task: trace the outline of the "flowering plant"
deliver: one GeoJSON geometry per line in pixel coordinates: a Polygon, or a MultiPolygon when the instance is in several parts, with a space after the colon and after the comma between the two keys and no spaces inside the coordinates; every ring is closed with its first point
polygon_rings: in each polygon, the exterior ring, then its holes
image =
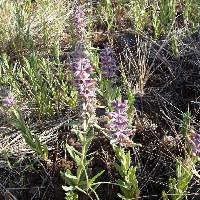
{"type": "Polygon", "coordinates": [[[117,100],[113,102],[114,111],[109,113],[108,115],[110,118],[109,129],[111,136],[111,144],[119,144],[122,146],[129,146],[133,145],[133,141],[128,137],[134,134],[132,130],[129,129],[129,124],[127,112],[127,101],[122,102],[118,100],[117,100]]]}
{"type": "MultiPolygon", "coordinates": [[[[81,121],[83,122],[83,126],[84,126],[91,124],[95,122],[95,114],[96,94],[96,82],[91,76],[94,70],[94,69],[91,65],[89,60],[86,55],[84,48],[84,46],[82,43],[78,43],[74,52],[72,61],[71,66],[74,78],[74,84],[76,87],[78,91],[79,97],[79,105],[81,112],[81,121]]],[[[86,127],[84,127],[84,130],[86,130],[86,127]]]]}
{"type": "Polygon", "coordinates": [[[113,51],[111,48],[106,45],[105,44],[105,48],[101,50],[100,55],[100,62],[103,78],[110,79],[115,79],[115,81],[117,77],[116,73],[118,69],[118,67],[114,58],[113,51]]]}

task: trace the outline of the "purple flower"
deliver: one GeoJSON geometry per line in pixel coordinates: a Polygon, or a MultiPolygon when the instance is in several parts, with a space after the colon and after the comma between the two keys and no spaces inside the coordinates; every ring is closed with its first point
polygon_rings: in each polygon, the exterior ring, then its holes
{"type": "Polygon", "coordinates": [[[15,103],[15,98],[13,94],[10,94],[2,100],[2,104],[4,107],[8,107],[8,108],[13,106],[15,103]]]}
{"type": "Polygon", "coordinates": [[[88,100],[90,98],[95,98],[96,96],[96,81],[91,79],[87,79],[89,80],[85,80],[82,84],[79,84],[79,92],[80,96],[81,96],[88,100]]]}
{"type": "Polygon", "coordinates": [[[190,145],[191,145],[192,151],[193,156],[200,156],[200,134],[196,133],[195,131],[191,130],[189,135],[187,136],[187,140],[190,145]]]}
{"type": "Polygon", "coordinates": [[[116,66],[116,62],[114,58],[112,49],[106,46],[105,47],[105,48],[101,50],[100,55],[100,62],[102,73],[104,78],[116,78],[116,72],[118,69],[117,64],[116,66]]]}
{"type": "Polygon", "coordinates": [[[82,41],[84,39],[85,33],[86,24],[85,19],[85,14],[83,10],[81,9],[80,5],[76,5],[75,8],[74,22],[77,38],[78,36],[78,39],[82,41]]]}
{"type": "Polygon", "coordinates": [[[112,139],[111,140],[111,144],[119,144],[122,146],[128,146],[134,143],[129,138],[130,135],[133,135],[133,133],[129,128],[128,118],[127,111],[127,101],[126,101],[122,103],[122,102],[118,100],[113,103],[114,109],[115,110],[108,115],[110,119],[109,130],[111,134],[112,139]]]}
{"type": "Polygon", "coordinates": [[[94,70],[95,69],[91,66],[90,62],[85,53],[84,46],[82,43],[78,43],[76,46],[71,65],[71,69],[73,73],[74,79],[74,84],[76,87],[78,92],[79,98],[79,106],[81,107],[82,113],[80,113],[82,119],[87,119],[88,123],[92,123],[96,120],[95,115],[96,115],[95,111],[96,101],[96,80],[94,80],[91,76],[94,70]]]}
{"type": "Polygon", "coordinates": [[[73,59],[73,62],[71,66],[72,70],[74,74],[74,77],[76,77],[76,80],[84,80],[89,79],[92,72],[94,71],[90,64],[90,63],[89,59],[85,58],[82,58],[81,57],[73,59]]]}
{"type": "Polygon", "coordinates": [[[120,144],[122,146],[126,146],[124,147],[130,146],[134,143],[132,142],[134,141],[130,140],[130,138],[126,135],[127,134],[120,131],[116,132],[112,135],[112,137],[111,142],[109,143],[114,144],[120,144]]]}
{"type": "Polygon", "coordinates": [[[84,54],[84,49],[82,44],[77,44],[75,52],[72,59],[71,68],[73,73],[74,79],[74,83],[77,88],[78,91],[80,96],[86,99],[91,98],[91,97],[95,98],[96,94],[95,95],[96,89],[96,82],[95,80],[91,78],[91,74],[92,74],[94,70],[90,63],[89,59],[87,58],[85,52],[84,54]]]}

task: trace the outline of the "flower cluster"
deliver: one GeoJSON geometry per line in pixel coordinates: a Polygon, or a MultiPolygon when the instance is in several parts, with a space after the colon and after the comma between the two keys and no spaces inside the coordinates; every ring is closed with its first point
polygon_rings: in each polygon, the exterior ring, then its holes
{"type": "Polygon", "coordinates": [[[111,140],[111,144],[119,144],[122,146],[129,146],[133,144],[134,143],[130,140],[129,136],[133,135],[133,133],[129,128],[128,118],[127,111],[127,101],[122,102],[118,100],[113,103],[114,111],[114,112],[109,113],[110,122],[109,127],[109,131],[111,134],[112,139],[111,140]]]}
{"type": "Polygon", "coordinates": [[[78,41],[76,45],[75,51],[73,55],[71,66],[74,78],[74,84],[76,87],[78,91],[79,97],[79,107],[81,111],[81,116],[80,118],[85,125],[82,126],[86,128],[86,125],[93,124],[96,120],[96,82],[91,76],[94,70],[95,69],[91,66],[90,61],[87,57],[86,53],[85,52],[85,44],[84,46],[86,32],[85,28],[86,28],[85,14],[80,5],[80,1],[77,1],[75,7],[74,23],[75,25],[76,34],[78,41]]]}
{"type": "Polygon", "coordinates": [[[6,97],[2,99],[2,105],[5,107],[9,108],[13,106],[16,102],[15,100],[15,96],[11,93],[9,93],[7,97],[6,95],[6,97]]]}
{"type": "Polygon", "coordinates": [[[96,93],[96,82],[95,80],[91,78],[92,72],[93,74],[94,69],[91,65],[89,60],[86,55],[84,48],[84,46],[82,43],[78,43],[74,52],[72,61],[71,66],[74,78],[74,83],[78,91],[78,92],[80,99],[80,105],[82,106],[81,110],[83,111],[82,116],[85,119],[87,115],[87,119],[94,120],[95,116],[96,93]]]}
{"type": "Polygon", "coordinates": [[[193,130],[191,130],[189,135],[187,136],[187,140],[190,145],[191,145],[192,151],[193,156],[200,156],[200,134],[197,133],[193,130]]]}
{"type": "Polygon", "coordinates": [[[118,69],[116,62],[113,55],[113,50],[110,48],[106,46],[105,47],[105,48],[101,50],[100,55],[100,60],[101,68],[103,75],[104,78],[108,78],[108,79],[112,78],[116,78],[116,72],[118,69]]]}
{"type": "Polygon", "coordinates": [[[84,45],[80,43],[78,44],[77,44],[75,52],[74,51],[71,67],[74,77],[74,82],[79,92],[79,95],[87,100],[88,100],[95,97],[96,87],[96,81],[93,79],[91,79],[91,75],[94,70],[94,69],[91,65],[89,60],[86,55],[84,49],[84,45]]]}
{"type": "Polygon", "coordinates": [[[86,25],[85,18],[85,14],[83,10],[81,9],[80,5],[76,5],[75,8],[74,22],[76,33],[77,38],[82,41],[84,40],[85,32],[86,25]]]}

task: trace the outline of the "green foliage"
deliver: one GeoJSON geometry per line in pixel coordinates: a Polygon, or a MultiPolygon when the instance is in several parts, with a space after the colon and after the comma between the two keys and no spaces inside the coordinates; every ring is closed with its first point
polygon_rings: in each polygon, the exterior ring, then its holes
{"type": "Polygon", "coordinates": [[[115,154],[117,159],[120,163],[120,165],[116,163],[114,163],[114,165],[116,169],[119,173],[121,177],[121,179],[118,179],[117,182],[119,185],[122,192],[123,193],[118,195],[124,200],[139,199],[139,195],[140,191],[139,190],[138,183],[137,179],[136,174],[137,167],[135,167],[131,166],[131,160],[130,151],[127,153],[125,153],[124,149],[120,147],[114,147],[115,154]]]}
{"type": "Polygon", "coordinates": [[[165,200],[169,200],[169,199],[165,191],[163,191],[162,194],[162,199],[165,200]]]}
{"type": "Polygon", "coordinates": [[[0,30],[3,33],[0,37],[0,46],[6,47],[5,45],[11,45],[15,53],[20,55],[25,48],[29,50],[33,48],[38,48],[38,43],[44,47],[48,48],[57,42],[62,33],[64,26],[65,19],[69,16],[65,12],[66,7],[64,5],[64,1],[60,0],[57,2],[47,0],[41,1],[37,1],[37,6],[29,0],[21,3],[15,2],[11,0],[6,1],[0,1],[0,30]]]}
{"type": "Polygon", "coordinates": [[[177,36],[176,35],[176,29],[172,32],[171,41],[171,45],[172,51],[174,55],[174,56],[178,57],[179,55],[178,40],[177,36]]]}
{"type": "Polygon", "coordinates": [[[162,26],[164,32],[166,33],[170,30],[174,30],[172,28],[174,27],[176,14],[176,0],[160,0],[160,19],[162,26]]]}
{"type": "Polygon", "coordinates": [[[200,17],[200,13],[198,12],[200,8],[200,4],[199,0],[183,0],[181,1],[184,6],[183,14],[184,18],[185,24],[188,28],[189,31],[187,32],[194,31],[199,25],[200,17]]]}
{"type": "Polygon", "coordinates": [[[66,6],[64,1],[60,0],[56,2],[49,0],[33,2],[29,0],[20,3],[9,0],[0,2],[0,30],[3,34],[0,34],[0,46],[5,48],[1,48],[2,54],[0,60],[0,84],[3,85],[8,86],[24,100],[29,101],[30,107],[36,108],[38,116],[51,116],[65,105],[72,107],[76,106],[77,94],[70,82],[71,80],[71,76],[69,72],[64,69],[64,65],[60,61],[60,48],[59,43],[60,37],[63,33],[64,23],[69,16],[70,13],[64,12],[70,8],[66,6]],[[9,52],[6,53],[6,47],[9,47],[9,52]],[[44,54],[48,51],[48,56],[44,54]]]}
{"type": "MultiPolygon", "coordinates": [[[[0,73],[2,76],[1,83],[5,85],[10,84],[11,88],[18,93],[23,97],[30,99],[29,104],[37,108],[39,116],[49,116],[53,115],[56,110],[59,110],[62,105],[66,104],[72,107],[76,105],[77,94],[73,87],[69,82],[71,79],[70,73],[64,75],[63,66],[59,61],[59,59],[55,53],[55,60],[51,61],[42,57],[37,55],[33,51],[28,57],[23,57],[21,62],[15,70],[11,64],[10,66],[8,57],[4,54],[1,61],[0,66],[0,73]],[[68,82],[66,82],[66,77],[68,78],[68,82]]],[[[58,49],[57,52],[58,55],[58,49]]]]}
{"type": "Polygon", "coordinates": [[[0,2],[0,47],[2,48],[6,48],[7,44],[10,40],[12,36],[12,35],[15,31],[15,6],[13,1],[7,1],[5,0],[0,2]]]}
{"type": "Polygon", "coordinates": [[[112,5],[112,1],[110,0],[104,0],[102,4],[100,4],[99,9],[99,14],[100,18],[102,21],[102,22],[106,24],[108,32],[109,31],[111,30],[114,29],[115,25],[115,11],[112,5]]]}
{"type": "Polygon", "coordinates": [[[118,87],[114,87],[110,81],[108,80],[102,79],[100,82],[100,89],[98,91],[99,93],[102,97],[106,106],[108,109],[108,111],[112,111],[112,102],[117,98],[121,97],[120,90],[120,88],[118,87]]]}
{"type": "MultiPolygon", "coordinates": [[[[177,162],[176,171],[176,178],[170,178],[169,181],[169,193],[172,199],[173,200],[180,200],[184,199],[186,195],[186,191],[191,180],[193,176],[193,174],[192,169],[194,168],[196,161],[196,159],[188,156],[186,159],[178,158],[177,162]]],[[[163,200],[168,200],[168,198],[165,192],[163,192],[163,200]]]]}
{"type": "MultiPolygon", "coordinates": [[[[178,23],[177,22],[177,17],[181,18],[183,17],[184,24],[185,28],[185,31],[190,34],[192,32],[196,30],[199,25],[199,22],[200,16],[198,11],[200,7],[200,2],[197,0],[183,0],[179,1],[173,0],[157,0],[152,2],[151,7],[151,14],[152,18],[151,22],[153,27],[155,40],[156,39],[157,39],[164,35],[168,35],[171,36],[171,44],[174,55],[178,55],[178,48],[177,33],[180,28],[178,23]]],[[[183,25],[182,23],[181,26],[183,25]]]]}
{"type": "Polygon", "coordinates": [[[135,29],[138,31],[143,31],[147,22],[148,13],[146,7],[147,9],[148,3],[148,1],[146,0],[131,0],[130,3],[130,12],[131,10],[130,15],[132,19],[133,17],[135,29]]]}
{"type": "Polygon", "coordinates": [[[183,114],[183,119],[181,127],[181,130],[180,130],[184,137],[186,137],[189,131],[190,127],[190,123],[191,115],[189,111],[183,114]]]}
{"type": "MultiPolygon", "coordinates": [[[[169,182],[169,191],[167,195],[165,191],[163,191],[162,196],[163,200],[167,200],[169,199],[168,196],[171,196],[171,199],[174,200],[181,200],[185,198],[186,196],[186,191],[191,180],[193,176],[193,171],[192,171],[195,167],[198,157],[195,157],[191,155],[191,149],[187,147],[187,143],[183,146],[185,149],[185,156],[184,158],[178,157],[177,161],[176,162],[176,177],[172,178],[173,177],[170,177],[169,182]]],[[[190,129],[190,125],[191,115],[189,111],[183,114],[183,119],[181,127],[181,135],[182,133],[185,139],[189,133],[190,129]]]]}
{"type": "Polygon", "coordinates": [[[135,108],[135,93],[134,95],[133,90],[129,89],[128,89],[127,93],[128,101],[128,108],[127,112],[129,120],[129,123],[132,124],[133,118],[134,120],[135,108]]]}
{"type": "Polygon", "coordinates": [[[168,35],[171,39],[171,49],[173,53],[177,58],[179,54],[178,44],[177,31],[178,26],[177,28],[176,25],[176,15],[177,1],[175,0],[162,0],[158,1],[155,1],[152,6],[152,23],[154,30],[154,32],[155,40],[163,35],[168,35]],[[159,11],[158,9],[159,7],[159,11]]]}
{"type": "MultiPolygon", "coordinates": [[[[77,168],[76,175],[72,175],[70,170],[67,170],[65,173],[61,172],[61,176],[62,176],[67,186],[63,186],[66,196],[66,200],[74,200],[78,199],[78,194],[79,192],[83,193],[87,195],[91,198],[91,194],[92,192],[95,196],[97,200],[99,199],[97,194],[94,190],[100,185],[97,183],[95,183],[97,178],[99,178],[104,172],[104,170],[103,170],[91,178],[89,178],[88,173],[88,166],[92,158],[91,159],[87,159],[87,153],[89,148],[92,141],[95,136],[94,130],[93,128],[89,128],[86,132],[83,132],[79,130],[75,129],[74,130],[74,131],[77,135],[82,145],[82,149],[81,152],[78,151],[73,147],[67,144],[66,143],[66,148],[69,154],[76,164],[77,168]]],[[[68,124],[73,126],[74,123],[72,123],[68,124]]]]}
{"type": "Polygon", "coordinates": [[[26,144],[35,152],[44,160],[48,160],[48,149],[46,144],[42,144],[39,139],[37,135],[32,135],[32,134],[29,129],[24,120],[19,110],[15,109],[11,109],[10,112],[11,118],[11,122],[13,126],[19,130],[22,135],[22,136],[25,140],[26,144]]]}
{"type": "Polygon", "coordinates": [[[156,1],[154,1],[152,7],[151,11],[152,15],[152,24],[154,31],[154,35],[155,39],[159,38],[160,37],[162,33],[162,29],[160,17],[160,12],[158,10],[158,2],[156,1]]]}

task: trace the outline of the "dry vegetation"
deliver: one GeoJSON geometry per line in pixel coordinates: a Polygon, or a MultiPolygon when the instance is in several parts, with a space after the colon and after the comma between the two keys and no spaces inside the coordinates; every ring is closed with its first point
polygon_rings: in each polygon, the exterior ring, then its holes
{"type": "Polygon", "coordinates": [[[93,129],[97,132],[93,137],[87,151],[87,159],[93,158],[87,166],[87,175],[91,178],[102,171],[102,175],[98,177],[98,182],[104,182],[98,187],[85,190],[85,185],[80,183],[80,190],[73,190],[69,197],[62,186],[71,186],[60,173],[69,170],[75,176],[77,172],[77,164],[68,150],[72,147],[81,152],[84,145],[74,132],[70,123],[78,120],[81,113],[81,101],[73,80],[73,73],[70,66],[79,37],[74,19],[74,13],[77,3],[72,0],[16,0],[0,0],[0,141],[0,199],[25,200],[84,200],[88,199],[115,200],[119,199],[182,200],[200,200],[198,162],[200,139],[194,137],[199,132],[200,102],[200,34],[199,30],[200,14],[200,2],[196,0],[122,0],[80,1],[79,3],[86,17],[85,38],[86,53],[94,69],[94,77],[97,87],[97,94],[96,113],[98,120],[98,126],[93,129]],[[122,196],[118,180],[123,177],[113,163],[124,164],[124,158],[119,156],[111,146],[109,136],[97,127],[104,128],[107,112],[112,110],[110,101],[120,96],[124,99],[128,99],[131,110],[129,120],[134,133],[132,140],[136,146],[123,148],[126,153],[130,151],[130,165],[127,171],[131,171],[131,166],[137,166],[136,172],[132,172],[131,176],[136,188],[134,195],[128,198],[122,196]],[[117,79],[114,84],[102,81],[102,72],[99,55],[106,44],[113,50],[114,57],[117,67],[117,79]],[[196,146],[189,146],[187,138],[193,139],[196,146]],[[5,104],[7,98],[13,100],[12,106],[5,104]]]}

